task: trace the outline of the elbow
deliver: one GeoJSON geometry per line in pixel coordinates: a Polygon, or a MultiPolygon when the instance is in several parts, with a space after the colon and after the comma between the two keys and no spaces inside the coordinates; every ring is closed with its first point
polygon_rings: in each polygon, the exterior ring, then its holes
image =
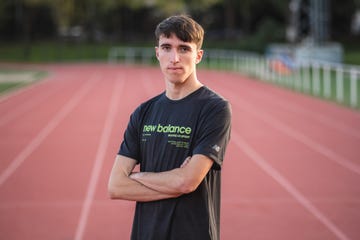
{"type": "Polygon", "coordinates": [[[187,194],[192,192],[196,190],[199,184],[196,183],[196,182],[189,179],[182,178],[179,182],[177,188],[179,192],[183,194],[187,194]]]}
{"type": "Polygon", "coordinates": [[[119,199],[119,197],[116,193],[116,192],[111,189],[108,189],[108,195],[109,199],[115,200],[113,199],[119,199]]]}
{"type": "Polygon", "coordinates": [[[108,197],[111,199],[117,199],[119,198],[117,192],[114,188],[115,187],[109,186],[108,187],[108,197]]]}
{"type": "Polygon", "coordinates": [[[188,194],[196,190],[196,187],[190,186],[184,186],[182,190],[183,195],[184,194],[188,194]]]}
{"type": "Polygon", "coordinates": [[[120,177],[122,176],[116,175],[111,175],[108,182],[107,189],[108,197],[111,199],[125,199],[126,195],[126,185],[124,185],[124,179],[120,177]]]}
{"type": "Polygon", "coordinates": [[[116,199],[123,199],[122,195],[121,188],[117,187],[116,186],[111,184],[112,183],[109,183],[108,188],[108,197],[113,200],[116,199]]]}

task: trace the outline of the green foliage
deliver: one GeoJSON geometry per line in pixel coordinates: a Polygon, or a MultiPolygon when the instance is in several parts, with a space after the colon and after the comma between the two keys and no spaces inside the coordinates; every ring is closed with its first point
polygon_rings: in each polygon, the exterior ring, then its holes
{"type": "Polygon", "coordinates": [[[345,45],[345,50],[344,59],[342,60],[348,64],[360,65],[360,46],[345,45]]]}
{"type": "MultiPolygon", "coordinates": [[[[78,61],[107,61],[109,50],[114,46],[126,46],[153,47],[154,43],[151,41],[138,41],[140,42],[106,43],[96,44],[53,42],[36,42],[32,44],[27,55],[25,46],[21,43],[5,44],[0,44],[0,61],[17,62],[55,62],[78,61]]],[[[230,49],[256,52],[263,54],[267,46],[268,42],[261,40],[260,37],[252,36],[250,37],[242,38],[236,41],[231,40],[217,41],[213,41],[205,40],[204,45],[204,49],[230,49]]],[[[360,65],[360,48],[355,46],[350,46],[344,45],[344,64],[351,64],[360,65]]],[[[264,33],[258,35],[266,35],[264,30],[264,33]]],[[[278,38],[272,38],[274,41],[278,38]]]]}
{"type": "Polygon", "coordinates": [[[47,75],[47,73],[42,71],[21,70],[12,68],[10,69],[4,68],[0,68],[0,95],[14,90],[32,83],[39,80],[47,75]]]}
{"type": "Polygon", "coordinates": [[[270,18],[265,18],[260,23],[255,35],[253,35],[252,40],[253,38],[254,45],[263,46],[265,46],[273,42],[284,42],[284,38],[285,34],[283,25],[277,22],[270,18]]]}
{"type": "Polygon", "coordinates": [[[23,84],[19,82],[0,82],[0,96],[1,94],[1,93],[10,91],[11,90],[21,86],[23,84]]]}
{"type": "Polygon", "coordinates": [[[14,44],[0,45],[0,61],[16,62],[20,61],[35,62],[51,62],[86,61],[98,61],[96,60],[106,61],[108,56],[110,45],[104,44],[99,45],[97,44],[81,44],[73,43],[69,44],[61,42],[36,42],[31,45],[30,48],[27,47],[22,44],[14,44]]]}

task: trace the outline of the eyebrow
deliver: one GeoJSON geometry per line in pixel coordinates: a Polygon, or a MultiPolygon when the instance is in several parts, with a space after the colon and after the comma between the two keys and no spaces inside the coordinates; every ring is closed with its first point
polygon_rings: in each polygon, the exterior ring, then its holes
{"type": "Polygon", "coordinates": [[[192,49],[192,47],[190,45],[180,44],[179,47],[183,47],[187,48],[192,49]]]}
{"type": "MultiPolygon", "coordinates": [[[[176,47],[184,48],[187,48],[192,49],[191,45],[181,44],[176,47]]],[[[161,47],[171,47],[172,45],[168,43],[164,43],[159,46],[161,47]]]]}
{"type": "Polygon", "coordinates": [[[159,46],[161,47],[166,47],[171,46],[171,44],[165,43],[164,43],[159,46]]]}

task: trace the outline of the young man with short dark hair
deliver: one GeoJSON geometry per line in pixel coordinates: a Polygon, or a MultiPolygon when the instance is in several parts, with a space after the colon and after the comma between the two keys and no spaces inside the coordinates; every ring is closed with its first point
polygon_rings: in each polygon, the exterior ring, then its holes
{"type": "Polygon", "coordinates": [[[185,240],[216,240],[220,238],[220,188],[221,168],[226,148],[230,138],[231,118],[230,104],[220,96],[205,86],[198,80],[196,72],[196,65],[201,61],[203,54],[202,46],[204,31],[202,27],[191,18],[183,15],[168,17],[157,26],[155,33],[158,43],[155,49],[158,61],[165,80],[165,91],[140,105],[132,114],[112,170],[109,181],[109,193],[111,198],[136,201],[136,206],[131,237],[132,240],[142,239],[151,240],[170,240],[174,239],[185,240]],[[140,172],[133,172],[135,165],[140,163],[140,172]]]}

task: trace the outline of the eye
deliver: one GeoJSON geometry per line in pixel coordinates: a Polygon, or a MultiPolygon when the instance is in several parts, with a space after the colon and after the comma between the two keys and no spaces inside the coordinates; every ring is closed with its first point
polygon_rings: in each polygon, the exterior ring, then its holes
{"type": "Polygon", "coordinates": [[[162,48],[161,49],[165,51],[170,51],[171,47],[168,45],[164,45],[160,47],[162,48]]]}
{"type": "Polygon", "coordinates": [[[191,48],[184,46],[183,47],[179,47],[181,48],[179,49],[181,53],[185,53],[191,50],[189,49],[191,48]]]}

